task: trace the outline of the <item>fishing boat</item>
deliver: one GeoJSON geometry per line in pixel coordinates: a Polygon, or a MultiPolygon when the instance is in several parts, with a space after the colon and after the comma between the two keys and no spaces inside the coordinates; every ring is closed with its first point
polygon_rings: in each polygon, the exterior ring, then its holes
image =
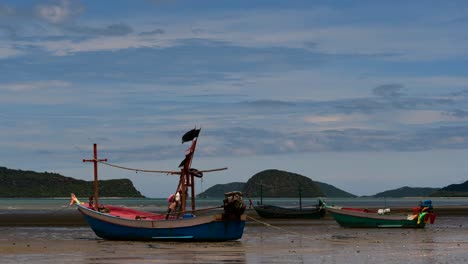
{"type": "Polygon", "coordinates": [[[324,218],[326,211],[319,200],[319,204],[314,207],[306,207],[292,208],[263,204],[255,206],[254,207],[255,210],[260,217],[267,218],[298,218],[315,219],[324,218]]]}
{"type": "Polygon", "coordinates": [[[96,235],[104,239],[113,240],[164,240],[187,241],[220,241],[237,240],[242,237],[246,219],[245,210],[242,193],[235,191],[226,193],[221,206],[196,210],[195,205],[195,198],[194,177],[202,177],[204,172],[209,172],[223,170],[228,168],[205,170],[198,170],[190,168],[200,130],[195,128],[182,136],[182,143],[191,141],[192,143],[184,159],[179,166],[180,171],[167,171],[135,169],[108,163],[106,159],[97,159],[97,147],[94,143],[94,159],[84,160],[82,162],[94,162],[94,195],[90,197],[87,203],[81,203],[73,193],[71,197],[71,204],[75,204],[78,210],[84,217],[89,225],[96,235]],[[99,204],[97,167],[98,163],[104,164],[118,168],[143,172],[165,173],[179,176],[179,183],[174,193],[168,200],[170,206],[167,213],[156,213],[137,210],[130,208],[99,204]],[[191,192],[192,210],[186,210],[186,204],[189,188],[191,192]]]}
{"type": "Polygon", "coordinates": [[[299,207],[282,207],[274,205],[268,204],[263,204],[263,183],[260,186],[260,203],[253,207],[259,216],[265,218],[295,218],[316,219],[323,218],[326,212],[325,208],[323,206],[321,199],[319,199],[319,203],[312,207],[302,207],[302,189],[300,186],[298,190],[299,198],[299,207]]]}
{"type": "Polygon", "coordinates": [[[436,217],[434,213],[431,200],[427,200],[420,203],[419,207],[413,208],[412,214],[394,214],[390,213],[390,209],[372,209],[354,208],[334,206],[330,206],[324,203],[323,203],[328,213],[330,213],[339,225],[346,227],[373,228],[395,227],[400,228],[424,228],[427,222],[434,223],[436,217]]]}

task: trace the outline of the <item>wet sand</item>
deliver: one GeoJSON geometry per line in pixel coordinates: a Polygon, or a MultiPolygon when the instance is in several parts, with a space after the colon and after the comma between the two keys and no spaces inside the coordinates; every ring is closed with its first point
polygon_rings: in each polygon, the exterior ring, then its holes
{"type": "Polygon", "coordinates": [[[429,225],[424,229],[352,229],[339,227],[334,220],[328,217],[321,220],[270,220],[258,218],[248,221],[242,239],[228,242],[148,242],[108,241],[100,239],[87,226],[35,226],[25,227],[12,225],[0,227],[0,263],[7,263],[406,263],[468,263],[468,216],[442,216],[437,217],[435,225],[429,225]],[[256,221],[261,221],[270,225],[266,225],[256,221]]]}

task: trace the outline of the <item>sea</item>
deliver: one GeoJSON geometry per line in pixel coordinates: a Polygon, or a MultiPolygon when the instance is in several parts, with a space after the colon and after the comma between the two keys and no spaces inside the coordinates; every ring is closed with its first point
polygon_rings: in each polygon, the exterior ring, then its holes
{"type": "MultiPolygon", "coordinates": [[[[468,197],[437,197],[423,198],[419,197],[391,198],[356,197],[358,198],[322,198],[328,205],[367,207],[379,207],[383,208],[390,207],[413,207],[418,205],[420,201],[429,199],[432,200],[434,207],[453,206],[468,206],[468,197]]],[[[69,206],[70,198],[0,198],[0,210],[4,212],[10,210],[57,210],[69,206]]],[[[167,208],[167,198],[99,198],[101,204],[115,205],[141,209],[149,211],[165,211],[167,208]]],[[[268,198],[255,197],[243,199],[248,206],[250,198],[254,205],[263,203],[287,207],[295,207],[304,206],[302,207],[315,206],[318,202],[318,198],[268,198]]],[[[196,208],[204,208],[222,205],[222,198],[196,198],[196,208]]],[[[87,198],[81,198],[80,201],[87,202],[87,198]]],[[[188,205],[190,205],[190,199],[188,199],[188,205]]]]}

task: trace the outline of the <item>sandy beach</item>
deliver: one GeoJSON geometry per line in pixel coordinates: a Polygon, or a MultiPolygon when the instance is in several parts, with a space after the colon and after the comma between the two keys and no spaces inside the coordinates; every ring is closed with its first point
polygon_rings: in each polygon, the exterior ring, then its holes
{"type": "MultiPolygon", "coordinates": [[[[468,217],[456,215],[440,215],[434,225],[429,225],[424,229],[353,229],[340,227],[329,217],[319,220],[270,220],[258,218],[249,210],[251,217],[248,221],[242,239],[228,242],[198,242],[194,243],[184,242],[154,242],[108,241],[98,238],[91,229],[79,222],[73,210],[66,209],[58,213],[64,222],[59,226],[51,221],[46,226],[44,218],[37,225],[25,226],[18,223],[7,225],[2,214],[2,222],[0,244],[1,263],[468,263],[468,217]]],[[[49,214],[49,220],[57,219],[54,214],[49,214]]]]}

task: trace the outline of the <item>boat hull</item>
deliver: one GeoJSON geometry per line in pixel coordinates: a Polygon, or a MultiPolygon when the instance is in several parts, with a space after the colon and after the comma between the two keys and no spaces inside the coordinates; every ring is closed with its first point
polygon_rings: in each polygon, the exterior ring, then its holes
{"type": "Polygon", "coordinates": [[[417,216],[414,220],[409,220],[407,216],[401,215],[403,216],[382,215],[366,213],[348,211],[334,208],[330,207],[327,207],[327,211],[331,214],[338,224],[344,227],[359,228],[425,228],[425,222],[423,221],[418,222],[417,216]]]}
{"type": "Polygon", "coordinates": [[[92,210],[79,205],[78,209],[82,214],[96,235],[104,239],[113,240],[171,240],[194,241],[221,241],[236,240],[242,238],[246,218],[244,214],[239,217],[226,219],[222,214],[202,216],[182,219],[156,220],[137,220],[121,218],[92,210]]]}
{"type": "Polygon", "coordinates": [[[326,212],[325,209],[319,208],[301,208],[303,209],[295,208],[286,208],[268,205],[261,205],[253,207],[259,216],[265,218],[297,218],[314,219],[318,219],[323,218],[326,212]]]}

